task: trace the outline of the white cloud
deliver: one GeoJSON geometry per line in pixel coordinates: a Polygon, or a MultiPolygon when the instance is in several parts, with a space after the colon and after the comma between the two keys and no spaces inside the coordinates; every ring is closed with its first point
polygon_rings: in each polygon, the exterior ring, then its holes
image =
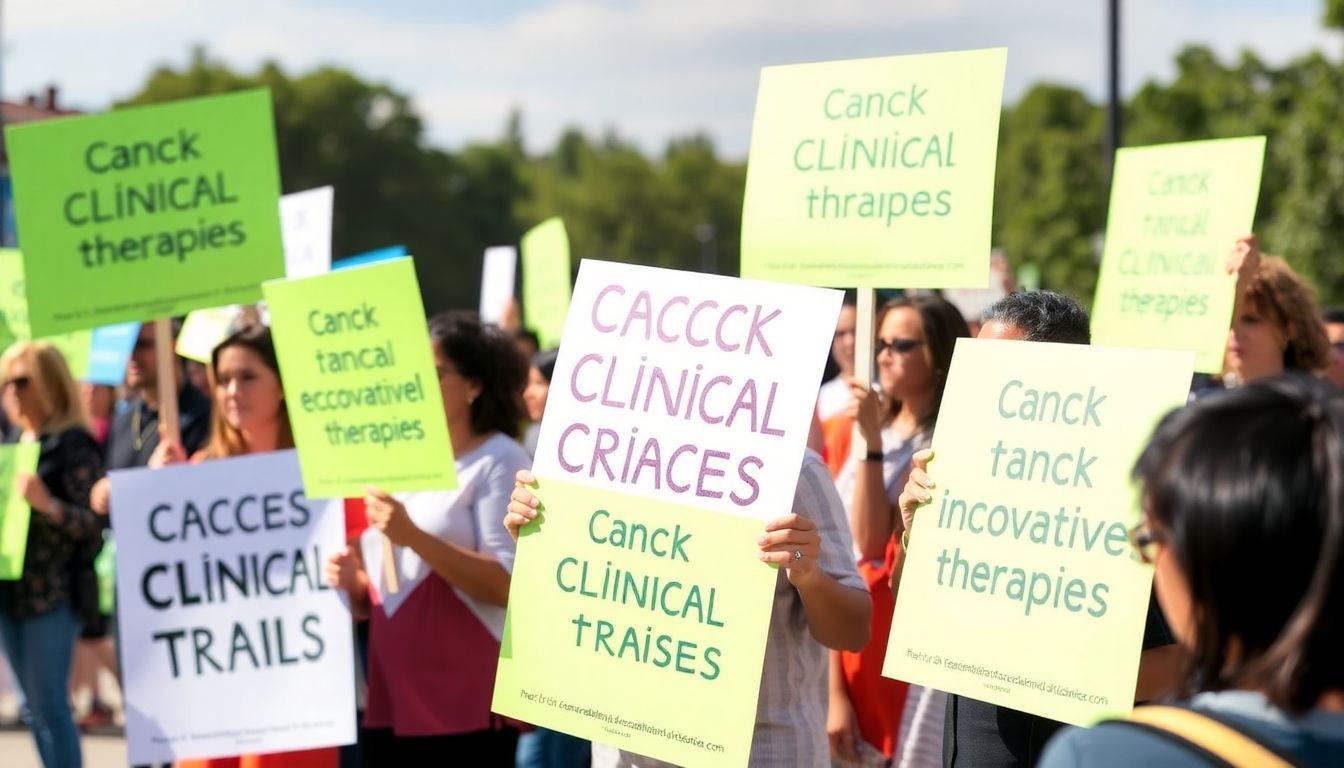
{"type": "MultiPolygon", "coordinates": [[[[94,110],[135,91],[155,64],[184,62],[191,45],[202,44],[235,67],[250,68],[271,57],[293,72],[330,62],[412,94],[425,117],[431,140],[445,146],[499,135],[511,107],[521,107],[532,148],[548,147],[562,128],[573,124],[595,132],[611,127],[655,151],[670,137],[706,130],[729,155],[745,153],[759,67],[770,64],[1000,45],[1009,46],[1008,99],[1040,80],[1073,84],[1099,97],[1103,84],[1104,40],[1102,4],[1024,0],[928,0],[919,3],[876,0],[649,0],[553,2],[494,22],[393,18],[374,5],[323,7],[309,0],[121,0],[115,2],[45,0],[6,5],[5,89],[10,96],[57,82],[68,100],[94,110]]],[[[1204,41],[1226,56],[1247,45],[1276,62],[1313,47],[1338,48],[1338,38],[1317,30],[1318,3],[1301,0],[1271,4],[1185,0],[1132,0],[1125,4],[1124,84],[1127,90],[1152,77],[1170,76],[1172,54],[1188,41],[1204,41]]]]}

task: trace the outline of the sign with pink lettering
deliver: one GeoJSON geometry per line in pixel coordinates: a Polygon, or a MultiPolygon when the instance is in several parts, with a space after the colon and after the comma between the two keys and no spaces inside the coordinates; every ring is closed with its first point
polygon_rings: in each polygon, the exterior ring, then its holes
{"type": "Polygon", "coordinates": [[[790,514],[818,388],[842,299],[838,291],[588,260],[582,263],[570,305],[532,471],[538,476],[539,517],[521,531],[494,695],[496,712],[673,763],[712,766],[747,763],[777,572],[759,560],[758,540],[767,522],[790,514]]]}
{"type": "Polygon", "coordinates": [[[534,471],[538,475],[767,521],[788,512],[841,296],[838,291],[588,260],[580,268],[538,443],[534,471]]]}

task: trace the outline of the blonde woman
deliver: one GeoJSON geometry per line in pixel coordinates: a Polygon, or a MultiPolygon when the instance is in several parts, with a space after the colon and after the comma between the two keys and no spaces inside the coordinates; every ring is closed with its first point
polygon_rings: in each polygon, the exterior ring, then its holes
{"type": "Polygon", "coordinates": [[[0,379],[3,383],[3,406],[12,425],[7,442],[40,442],[40,456],[36,474],[20,474],[16,489],[31,508],[23,573],[17,581],[0,582],[0,640],[23,693],[38,753],[47,768],[65,768],[82,764],[79,739],[70,709],[67,686],[74,646],[84,616],[97,610],[96,584],[91,563],[101,541],[101,529],[90,507],[89,491],[102,474],[101,450],[91,433],[78,389],[60,352],[46,342],[16,342],[0,358],[0,379]]]}

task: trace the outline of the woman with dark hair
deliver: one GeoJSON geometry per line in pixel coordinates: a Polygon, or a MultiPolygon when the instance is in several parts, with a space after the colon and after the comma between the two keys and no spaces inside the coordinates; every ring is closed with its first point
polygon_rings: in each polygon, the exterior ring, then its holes
{"type": "Polygon", "coordinates": [[[522,420],[525,365],[502,330],[479,322],[473,313],[451,312],[432,317],[428,329],[456,466],[458,490],[391,495],[371,487],[365,500],[371,528],[362,535],[360,551],[349,549],[333,557],[327,567],[328,582],[349,591],[355,615],[369,617],[368,699],[360,739],[361,763],[368,766],[435,765],[468,755],[475,766],[513,765],[518,732],[490,711],[515,547],[513,540],[498,524],[500,510],[508,504],[516,472],[530,463],[516,439],[522,420]],[[394,591],[387,582],[382,562],[383,535],[392,543],[400,586],[394,591]]]}
{"type": "Polygon", "coordinates": [[[835,479],[842,499],[847,503],[860,573],[868,584],[873,603],[870,641],[861,652],[833,652],[828,730],[834,757],[853,763],[875,750],[903,765],[937,764],[941,750],[943,702],[941,694],[880,676],[895,603],[889,588],[901,525],[896,503],[916,450],[927,447],[932,435],[957,338],[971,335],[960,310],[938,296],[899,297],[881,306],[877,318],[876,361],[880,391],[871,390],[866,383],[851,378],[852,401],[848,409],[864,442],[853,444],[850,457],[835,479]]]}
{"type": "Polygon", "coordinates": [[[551,380],[559,352],[558,348],[539,352],[533,356],[523,397],[529,423],[523,442],[524,446],[529,456],[534,456],[539,435],[540,425],[548,397],[551,380]]]}
{"type": "Polygon", "coordinates": [[[1132,536],[1137,555],[1154,566],[1156,593],[1173,632],[1188,653],[1180,706],[1139,708],[1130,721],[1109,722],[1092,729],[1063,731],[1049,746],[1040,765],[1046,768],[1077,766],[1344,765],[1344,521],[1344,400],[1323,381],[1298,374],[1268,378],[1171,414],[1161,423],[1133,473],[1143,486],[1144,514],[1132,536]]]}

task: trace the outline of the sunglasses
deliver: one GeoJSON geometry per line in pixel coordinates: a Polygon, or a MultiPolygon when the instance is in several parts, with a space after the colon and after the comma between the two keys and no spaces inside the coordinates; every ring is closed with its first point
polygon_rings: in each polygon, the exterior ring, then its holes
{"type": "Polygon", "coordinates": [[[922,340],[900,338],[886,339],[878,337],[875,342],[874,350],[875,354],[881,354],[884,350],[889,349],[898,354],[906,354],[926,343],[922,340]]]}
{"type": "Polygon", "coordinates": [[[1142,522],[1130,528],[1129,533],[1129,540],[1134,558],[1140,562],[1151,565],[1156,561],[1156,548],[1166,542],[1167,538],[1165,534],[1147,528],[1142,522]]]}
{"type": "Polygon", "coordinates": [[[7,388],[11,386],[20,391],[25,390],[31,382],[31,378],[28,376],[19,376],[11,379],[5,379],[3,382],[3,387],[7,388]]]}

